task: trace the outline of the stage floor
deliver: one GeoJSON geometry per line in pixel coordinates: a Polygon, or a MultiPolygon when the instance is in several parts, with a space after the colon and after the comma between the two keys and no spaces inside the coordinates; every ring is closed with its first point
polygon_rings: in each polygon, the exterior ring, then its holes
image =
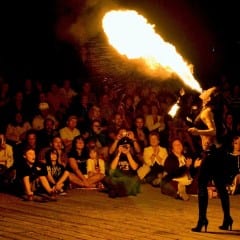
{"type": "Polygon", "coordinates": [[[154,188],[148,185],[143,185],[141,193],[138,196],[110,199],[107,194],[91,190],[71,189],[66,196],[59,196],[57,202],[47,202],[43,203],[35,202],[28,202],[7,194],[0,193],[0,239],[19,240],[29,239],[34,240],[50,240],[54,239],[73,240],[88,240],[92,239],[103,240],[107,239],[112,240],[172,240],[218,240],[222,239],[227,240],[239,239],[240,235],[240,195],[230,196],[232,216],[234,220],[233,227],[233,231],[224,231],[217,229],[223,219],[220,203],[220,199],[209,199],[208,217],[209,223],[207,233],[195,233],[191,232],[191,228],[195,226],[197,221],[197,197],[193,196],[187,201],[176,200],[161,194],[159,188],[154,188]]]}

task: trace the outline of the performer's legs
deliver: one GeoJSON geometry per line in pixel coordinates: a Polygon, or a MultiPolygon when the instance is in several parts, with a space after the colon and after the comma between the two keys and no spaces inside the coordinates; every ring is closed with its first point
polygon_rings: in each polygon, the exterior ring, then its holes
{"type": "Polygon", "coordinates": [[[211,178],[209,165],[208,160],[206,157],[202,162],[202,163],[199,170],[198,185],[198,207],[199,213],[197,226],[194,228],[192,228],[192,231],[196,232],[200,232],[203,226],[204,228],[205,226],[205,231],[207,231],[208,222],[207,217],[208,197],[208,191],[207,189],[208,183],[211,178]]]}
{"type": "Polygon", "coordinates": [[[224,215],[223,224],[218,228],[225,230],[231,230],[233,221],[230,214],[230,204],[229,195],[227,191],[225,182],[224,179],[223,181],[224,177],[219,175],[218,176],[214,176],[214,181],[221,201],[222,208],[224,215]]]}

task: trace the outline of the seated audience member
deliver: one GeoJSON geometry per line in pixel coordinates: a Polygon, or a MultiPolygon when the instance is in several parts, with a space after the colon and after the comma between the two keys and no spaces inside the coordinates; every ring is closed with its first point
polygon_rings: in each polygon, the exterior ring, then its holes
{"type": "Polygon", "coordinates": [[[149,140],[150,146],[144,148],[143,155],[143,159],[144,163],[143,164],[138,170],[138,174],[139,178],[143,181],[144,180],[148,183],[150,183],[156,186],[157,185],[159,186],[164,173],[164,164],[166,159],[168,155],[167,149],[163,147],[160,146],[160,138],[159,133],[155,131],[156,132],[151,132],[149,135],[149,140]]]}
{"type": "Polygon", "coordinates": [[[40,130],[44,128],[44,121],[46,118],[50,118],[54,121],[56,129],[58,128],[59,124],[58,120],[55,117],[55,116],[50,113],[50,111],[49,104],[46,102],[40,102],[38,108],[40,112],[38,113],[40,114],[35,115],[33,118],[32,124],[32,128],[36,130],[40,130]]]}
{"type": "Polygon", "coordinates": [[[114,141],[120,129],[129,129],[129,126],[126,121],[124,117],[125,116],[119,113],[115,113],[112,118],[112,119],[108,128],[108,139],[109,137],[110,141],[114,141]]]}
{"type": "Polygon", "coordinates": [[[227,154],[227,158],[228,178],[229,185],[227,187],[229,194],[233,195],[240,192],[240,136],[233,137],[232,145],[233,143],[233,148],[231,153],[227,154]]]}
{"type": "Polygon", "coordinates": [[[108,145],[109,141],[106,134],[103,130],[101,124],[99,120],[95,120],[91,123],[91,127],[89,130],[89,136],[86,140],[88,141],[90,139],[94,139],[95,142],[97,147],[104,157],[104,159],[107,159],[108,157],[108,145]]]}
{"type": "Polygon", "coordinates": [[[55,126],[55,122],[50,118],[46,118],[44,121],[44,128],[38,131],[38,139],[40,147],[43,148],[49,147],[54,137],[59,135],[59,133],[56,129],[55,126]]]}
{"type": "Polygon", "coordinates": [[[61,85],[59,92],[60,90],[60,94],[61,94],[65,104],[66,108],[68,108],[69,107],[71,103],[73,98],[78,95],[77,94],[75,90],[74,90],[71,84],[71,83],[70,79],[64,79],[63,82],[62,87],[61,85]]]}
{"type": "Polygon", "coordinates": [[[68,109],[66,115],[68,116],[73,115],[77,116],[78,121],[78,125],[77,127],[80,131],[81,133],[85,129],[87,128],[89,120],[88,117],[88,113],[92,105],[89,101],[89,99],[87,95],[77,95],[73,100],[68,109]]]}
{"type": "Polygon", "coordinates": [[[100,113],[103,118],[104,119],[108,122],[110,122],[112,116],[113,116],[115,109],[114,104],[111,103],[109,96],[107,93],[104,93],[104,94],[100,96],[100,101],[99,106],[101,106],[100,109],[101,113],[100,113]]]}
{"type": "Polygon", "coordinates": [[[63,100],[63,95],[62,95],[59,87],[57,83],[53,82],[51,82],[49,87],[49,91],[46,92],[47,100],[48,103],[50,107],[51,113],[55,116],[61,121],[63,116],[65,113],[66,103],[64,98],[63,100]]]}
{"type": "Polygon", "coordinates": [[[59,132],[61,138],[62,138],[66,151],[68,152],[70,149],[71,148],[73,139],[77,136],[80,135],[80,132],[78,128],[77,127],[78,121],[76,116],[74,115],[72,115],[67,118],[66,126],[60,129],[59,132]]]}
{"type": "Polygon", "coordinates": [[[0,190],[8,190],[10,182],[11,183],[12,183],[15,177],[15,171],[13,167],[14,162],[13,151],[12,146],[6,143],[6,141],[5,137],[3,133],[0,133],[0,190]]]}
{"type": "Polygon", "coordinates": [[[131,141],[126,136],[118,142],[117,147],[117,151],[115,155],[114,155],[110,164],[109,176],[104,178],[104,184],[108,191],[109,197],[115,198],[116,197],[122,197],[132,195],[137,195],[140,191],[140,181],[137,175],[137,170],[139,166],[138,162],[132,151],[131,145],[131,141]]]}
{"type": "Polygon", "coordinates": [[[87,171],[88,179],[91,179],[91,182],[95,184],[97,188],[103,188],[102,182],[101,182],[105,176],[105,161],[99,157],[99,154],[97,148],[91,148],[89,151],[89,157],[87,161],[87,171]]]}
{"type": "Polygon", "coordinates": [[[65,191],[64,191],[67,187],[67,182],[69,177],[69,173],[63,165],[59,163],[58,157],[59,157],[57,150],[53,149],[51,149],[47,151],[45,156],[46,160],[47,178],[51,186],[56,189],[56,192],[62,195],[64,194],[65,196],[65,191]]]}
{"type": "Polygon", "coordinates": [[[42,148],[38,155],[38,161],[43,162],[41,163],[46,163],[46,152],[51,149],[56,150],[58,153],[58,160],[59,164],[63,165],[65,167],[67,166],[68,160],[68,156],[66,151],[65,150],[63,142],[60,136],[59,137],[58,135],[53,137],[51,142],[49,146],[45,148],[42,148]]]}
{"type": "Polygon", "coordinates": [[[73,140],[72,144],[72,148],[68,154],[68,168],[70,172],[70,177],[69,175],[70,182],[74,188],[75,186],[85,188],[90,188],[95,187],[95,179],[91,177],[88,177],[87,172],[87,167],[88,151],[85,145],[84,139],[80,136],[76,136],[73,140]]]}
{"type": "Polygon", "coordinates": [[[141,154],[141,148],[138,142],[135,137],[134,133],[131,131],[127,131],[127,129],[125,128],[120,128],[117,133],[111,145],[110,143],[109,150],[109,154],[111,155],[118,151],[118,145],[120,140],[127,137],[129,141],[129,142],[133,147],[134,153],[139,154],[141,154]]]}
{"type": "Polygon", "coordinates": [[[146,116],[145,122],[145,126],[147,127],[150,132],[153,131],[158,131],[160,132],[164,130],[165,128],[165,124],[163,116],[159,114],[159,110],[157,105],[155,104],[154,103],[151,107],[151,111],[149,115],[146,116]]]}
{"type": "Polygon", "coordinates": [[[190,174],[190,167],[192,164],[192,158],[185,156],[183,150],[183,145],[181,140],[180,139],[176,139],[171,142],[171,151],[165,161],[164,165],[164,169],[167,173],[167,174],[162,180],[161,185],[160,183],[162,193],[172,195],[180,199],[184,200],[188,200],[189,196],[186,191],[186,186],[190,185],[192,182],[192,178],[190,174]]]}
{"type": "Polygon", "coordinates": [[[140,116],[137,116],[135,119],[133,128],[132,129],[133,132],[140,145],[141,149],[143,149],[148,146],[148,142],[149,130],[144,125],[144,117],[140,116]]]}
{"type": "Polygon", "coordinates": [[[33,130],[35,129],[31,129],[26,132],[26,136],[24,140],[20,143],[15,146],[14,149],[14,155],[15,163],[16,167],[24,162],[23,155],[23,151],[28,147],[29,147],[35,150],[36,157],[39,153],[41,148],[40,147],[38,140],[37,131],[33,130]]]}
{"type": "Polygon", "coordinates": [[[20,185],[21,189],[19,189],[21,194],[25,194],[26,196],[26,200],[27,200],[31,201],[35,199],[35,195],[41,191],[42,190],[43,190],[49,195],[52,200],[56,199],[55,196],[55,188],[51,187],[48,181],[47,176],[47,172],[45,166],[35,160],[36,159],[35,150],[31,148],[27,147],[28,148],[24,149],[23,156],[24,160],[23,164],[18,166],[16,170],[17,174],[17,181],[20,185]]]}
{"type": "Polygon", "coordinates": [[[24,140],[26,132],[32,128],[29,122],[24,120],[24,117],[22,113],[20,112],[16,112],[14,115],[12,120],[7,124],[6,133],[6,140],[10,145],[14,146],[24,140]]]}
{"type": "MultiPolygon", "coordinates": [[[[107,127],[108,123],[106,119],[105,120],[101,114],[101,108],[99,106],[95,105],[94,105],[89,109],[88,116],[89,122],[92,123],[94,121],[98,121],[100,122],[102,131],[106,131],[107,129],[107,127]]],[[[91,126],[87,127],[90,128],[91,128],[91,126]]]]}

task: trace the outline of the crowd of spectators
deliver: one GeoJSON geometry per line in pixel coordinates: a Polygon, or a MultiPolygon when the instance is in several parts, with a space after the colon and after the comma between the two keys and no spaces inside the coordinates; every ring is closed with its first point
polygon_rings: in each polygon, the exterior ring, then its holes
{"type": "MultiPolygon", "coordinates": [[[[171,107],[179,97],[176,91],[146,82],[132,81],[122,85],[120,90],[114,89],[111,82],[104,82],[96,88],[90,80],[82,82],[81,89],[73,88],[71,80],[65,79],[61,84],[54,82],[47,84],[27,78],[23,81],[22,88],[12,91],[11,84],[2,79],[0,83],[0,178],[1,190],[9,190],[25,196],[27,200],[33,200],[37,191],[45,191],[51,198],[55,198],[57,194],[65,194],[70,189],[75,187],[99,189],[108,193],[110,197],[119,197],[139,194],[141,184],[148,183],[155,187],[160,187],[162,193],[170,195],[188,201],[190,193],[197,193],[196,185],[197,173],[197,161],[201,156],[201,146],[198,138],[190,135],[187,130],[189,124],[188,117],[194,117],[199,107],[196,95],[190,91],[180,113],[173,118],[167,114],[171,107]]],[[[236,175],[240,173],[239,157],[240,153],[239,139],[240,131],[240,87],[237,83],[232,86],[226,81],[220,80],[218,86],[221,90],[224,101],[224,106],[222,127],[223,131],[222,140],[227,153],[238,157],[229,157],[229,159],[237,159],[238,165],[230,164],[237,171],[232,171],[236,175]],[[232,143],[239,145],[234,149],[232,143]]],[[[236,184],[231,188],[231,193],[236,193],[238,189],[236,185],[240,183],[239,178],[230,179],[236,184]]]]}

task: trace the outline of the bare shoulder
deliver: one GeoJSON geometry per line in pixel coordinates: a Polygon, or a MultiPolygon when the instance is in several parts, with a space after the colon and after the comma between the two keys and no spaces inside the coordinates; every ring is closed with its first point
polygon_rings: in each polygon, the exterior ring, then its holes
{"type": "Polygon", "coordinates": [[[213,115],[212,109],[209,107],[208,107],[204,109],[201,114],[201,118],[206,118],[214,116],[213,115]]]}

